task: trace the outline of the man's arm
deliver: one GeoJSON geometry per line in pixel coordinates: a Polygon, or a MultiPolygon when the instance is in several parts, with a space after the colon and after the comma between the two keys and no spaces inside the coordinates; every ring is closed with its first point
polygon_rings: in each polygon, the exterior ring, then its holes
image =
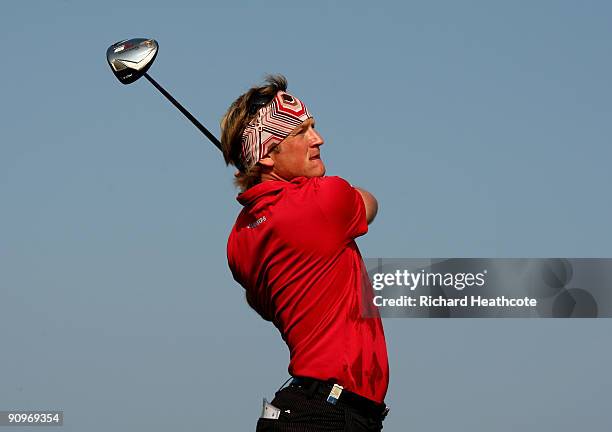
{"type": "Polygon", "coordinates": [[[358,191],[362,197],[365,206],[366,212],[366,219],[368,225],[373,221],[377,214],[378,210],[378,203],[375,197],[369,192],[361,188],[353,187],[358,191]]]}

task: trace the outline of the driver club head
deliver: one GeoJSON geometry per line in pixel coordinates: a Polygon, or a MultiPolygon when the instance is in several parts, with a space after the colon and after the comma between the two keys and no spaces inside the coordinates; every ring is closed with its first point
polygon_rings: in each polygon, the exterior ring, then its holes
{"type": "Polygon", "coordinates": [[[129,84],[137,80],[146,73],[156,57],[158,49],[158,44],[154,39],[136,38],[117,42],[109,47],[106,54],[108,62],[115,76],[124,84],[129,84]]]}

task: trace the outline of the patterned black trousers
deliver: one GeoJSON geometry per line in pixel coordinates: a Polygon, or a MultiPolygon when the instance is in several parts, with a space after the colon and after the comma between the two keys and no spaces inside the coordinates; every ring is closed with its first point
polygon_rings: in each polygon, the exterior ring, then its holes
{"type": "Polygon", "coordinates": [[[321,431],[332,432],[379,432],[383,429],[382,420],[365,416],[351,407],[341,404],[333,405],[310,394],[300,387],[290,386],[284,388],[276,393],[275,397],[271,403],[281,410],[280,417],[276,419],[266,419],[260,418],[257,423],[257,432],[317,432],[321,431]]]}

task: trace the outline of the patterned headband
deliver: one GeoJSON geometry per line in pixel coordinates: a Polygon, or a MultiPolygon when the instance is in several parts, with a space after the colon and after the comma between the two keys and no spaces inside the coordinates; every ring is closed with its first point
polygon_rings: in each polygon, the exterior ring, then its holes
{"type": "Polygon", "coordinates": [[[304,103],[297,98],[283,91],[279,91],[270,103],[259,109],[257,116],[245,129],[242,135],[242,149],[241,156],[243,167],[246,170],[252,167],[264,157],[278,144],[282,141],[298,126],[304,121],[312,117],[308,111],[304,103]]]}

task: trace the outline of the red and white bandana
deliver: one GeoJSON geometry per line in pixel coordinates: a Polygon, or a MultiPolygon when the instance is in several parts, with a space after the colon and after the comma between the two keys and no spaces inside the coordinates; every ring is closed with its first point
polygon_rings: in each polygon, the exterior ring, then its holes
{"type": "Polygon", "coordinates": [[[269,151],[282,141],[298,126],[304,121],[312,117],[303,102],[297,98],[283,91],[279,91],[271,102],[259,110],[256,117],[245,129],[242,136],[242,161],[245,170],[249,169],[267,155],[269,151]]]}

